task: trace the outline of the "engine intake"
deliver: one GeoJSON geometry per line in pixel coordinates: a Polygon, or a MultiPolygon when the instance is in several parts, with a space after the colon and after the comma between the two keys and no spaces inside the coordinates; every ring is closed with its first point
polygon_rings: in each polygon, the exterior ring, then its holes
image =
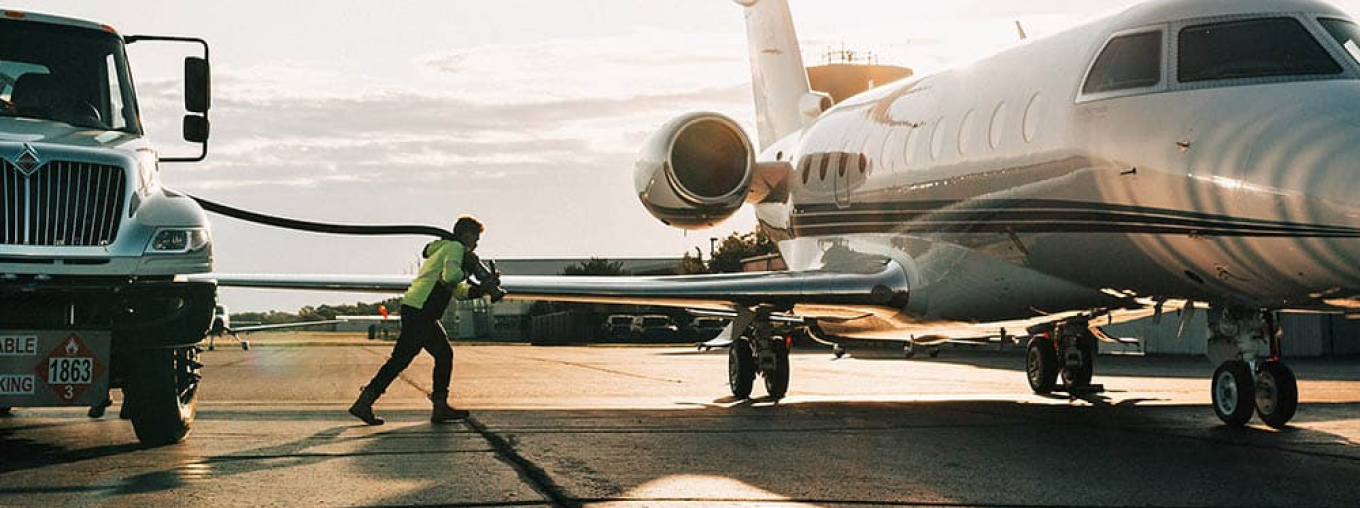
{"type": "Polygon", "coordinates": [[[736,212],[745,201],[750,188],[755,166],[755,154],[749,138],[736,122],[719,113],[689,113],[670,121],[645,141],[635,168],[634,180],[639,199],[652,215],[668,225],[684,229],[702,229],[718,224],[736,212]]]}

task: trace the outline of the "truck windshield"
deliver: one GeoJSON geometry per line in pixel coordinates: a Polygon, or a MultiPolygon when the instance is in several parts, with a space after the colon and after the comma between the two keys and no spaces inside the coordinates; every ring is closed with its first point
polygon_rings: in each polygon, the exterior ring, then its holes
{"type": "Polygon", "coordinates": [[[78,127],[141,133],[122,40],[114,34],[90,29],[30,21],[0,20],[0,116],[23,117],[61,122],[78,127]]]}

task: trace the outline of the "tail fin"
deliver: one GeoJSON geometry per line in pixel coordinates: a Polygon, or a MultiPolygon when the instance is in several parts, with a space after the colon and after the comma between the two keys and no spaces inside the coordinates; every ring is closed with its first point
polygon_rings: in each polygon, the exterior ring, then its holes
{"type": "Polygon", "coordinates": [[[733,0],[744,7],[753,83],[753,89],[760,145],[764,149],[789,134],[799,130],[831,105],[830,96],[811,92],[787,0],[733,0]]]}

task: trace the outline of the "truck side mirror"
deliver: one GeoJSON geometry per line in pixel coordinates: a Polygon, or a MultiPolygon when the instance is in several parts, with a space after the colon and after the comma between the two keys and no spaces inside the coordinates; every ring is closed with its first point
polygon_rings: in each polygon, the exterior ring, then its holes
{"type": "Polygon", "coordinates": [[[184,63],[185,95],[185,109],[193,113],[206,114],[210,107],[211,88],[209,63],[206,59],[197,57],[186,57],[184,63]]]}
{"type": "Polygon", "coordinates": [[[209,139],[210,129],[210,125],[207,116],[191,114],[183,117],[182,127],[183,133],[183,137],[186,141],[198,143],[205,143],[209,139]]]}
{"type": "Polygon", "coordinates": [[[209,127],[208,114],[211,90],[210,81],[209,48],[207,42],[202,39],[189,37],[142,35],[130,35],[123,38],[126,44],[131,44],[143,41],[164,41],[180,43],[191,43],[201,45],[203,52],[203,57],[186,57],[184,61],[185,96],[185,108],[190,114],[184,116],[182,124],[183,138],[187,141],[202,144],[200,153],[194,157],[160,157],[159,162],[195,162],[203,160],[207,154],[207,141],[209,137],[209,127]]]}

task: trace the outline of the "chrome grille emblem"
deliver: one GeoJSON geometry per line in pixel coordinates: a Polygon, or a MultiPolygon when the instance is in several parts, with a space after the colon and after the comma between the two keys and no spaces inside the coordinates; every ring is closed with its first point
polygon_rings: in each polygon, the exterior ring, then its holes
{"type": "Polygon", "coordinates": [[[24,143],[24,149],[15,157],[14,162],[16,166],[26,177],[32,175],[42,164],[36,152],[31,145],[24,143]]]}

